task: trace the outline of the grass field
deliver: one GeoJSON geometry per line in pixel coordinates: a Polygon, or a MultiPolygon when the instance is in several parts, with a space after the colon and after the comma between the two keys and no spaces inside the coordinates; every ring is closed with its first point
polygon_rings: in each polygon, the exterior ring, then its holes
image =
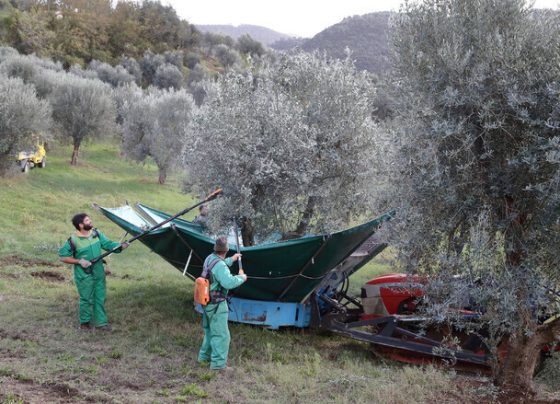
{"type": "MultiPolygon", "coordinates": [[[[133,244],[125,253],[111,257],[108,266],[108,313],[114,328],[112,333],[85,333],[77,331],[77,296],[69,267],[58,262],[56,250],[72,231],[70,217],[79,210],[91,213],[94,224],[114,239],[122,238],[122,230],[91,209],[92,201],[104,206],[115,206],[140,201],[168,212],[178,211],[194,203],[194,197],[179,192],[179,177],[172,177],[168,185],[158,185],[156,166],[133,164],[120,159],[116,145],[85,145],[78,167],[69,166],[70,148],[55,146],[49,153],[47,168],[32,170],[28,175],[0,180],[0,401],[6,403],[29,402],[273,402],[399,403],[418,402],[469,402],[491,400],[495,391],[483,378],[460,376],[442,369],[403,366],[377,357],[366,344],[309,330],[290,329],[275,331],[231,323],[232,340],[229,364],[236,369],[233,374],[216,374],[196,364],[196,356],[201,340],[200,320],[192,307],[192,283],[141,244],[133,244]]],[[[351,291],[358,292],[361,284],[373,276],[390,271],[389,266],[371,262],[354,276],[351,291]]]]}

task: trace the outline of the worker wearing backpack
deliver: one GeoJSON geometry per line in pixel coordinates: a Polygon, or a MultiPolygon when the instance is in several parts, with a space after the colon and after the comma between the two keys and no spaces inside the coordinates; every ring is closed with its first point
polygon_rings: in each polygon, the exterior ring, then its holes
{"type": "Polygon", "coordinates": [[[230,342],[230,335],[228,327],[228,317],[229,311],[226,299],[228,291],[239,286],[247,280],[247,277],[241,269],[239,275],[232,275],[229,268],[242,255],[238,253],[229,258],[225,258],[229,248],[226,237],[218,237],[215,242],[214,253],[208,256],[204,263],[202,276],[206,276],[210,282],[210,303],[202,307],[203,314],[202,325],[204,333],[204,338],[198,356],[198,362],[210,362],[211,370],[221,370],[226,369],[230,342]]]}
{"type": "Polygon", "coordinates": [[[106,296],[106,283],[103,262],[99,261],[92,265],[90,261],[101,255],[103,249],[107,251],[122,247],[115,252],[120,252],[129,246],[126,242],[120,243],[110,240],[100,231],[94,228],[88,215],[84,213],[79,213],[72,218],[72,222],[77,231],[66,242],[59,250],[59,257],[62,262],[74,265],[74,278],[79,296],[79,317],[81,330],[89,330],[93,328],[111,332],[104,305],[106,296]]]}

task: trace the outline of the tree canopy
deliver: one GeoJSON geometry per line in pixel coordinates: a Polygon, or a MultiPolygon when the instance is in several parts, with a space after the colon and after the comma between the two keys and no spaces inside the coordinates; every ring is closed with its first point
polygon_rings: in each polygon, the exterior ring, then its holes
{"type": "Polygon", "coordinates": [[[194,101],[189,93],[184,90],[175,91],[171,87],[168,91],[151,88],[146,95],[136,88],[130,87],[119,90],[123,93],[120,99],[121,111],[123,118],[123,150],[126,156],[136,161],[143,162],[149,157],[153,158],[159,170],[159,183],[164,184],[170,170],[180,165],[181,157],[181,142],[190,123],[194,107],[194,101]]]}
{"type": "Polygon", "coordinates": [[[559,134],[560,31],[557,17],[533,12],[528,2],[521,0],[426,0],[419,3],[407,3],[395,19],[393,42],[395,74],[394,80],[398,102],[395,130],[387,141],[394,153],[385,155],[393,185],[388,199],[399,203],[402,229],[397,241],[403,261],[410,270],[469,275],[475,305],[492,309],[483,319],[497,342],[506,334],[511,338],[514,359],[496,371],[503,382],[530,390],[532,374],[541,342],[554,337],[553,332],[560,333],[558,321],[543,326],[529,307],[552,308],[552,302],[542,286],[544,278],[558,282],[559,204],[559,134]],[[474,284],[476,277],[483,282],[474,284]]]}
{"type": "Polygon", "coordinates": [[[61,73],[57,76],[57,81],[48,98],[52,106],[53,116],[58,134],[65,140],[70,140],[73,145],[71,164],[77,165],[79,149],[84,139],[92,137],[97,137],[114,132],[116,111],[109,86],[97,80],[84,79],[70,74],[61,73]]]}
{"type": "MultiPolygon", "coordinates": [[[[279,230],[286,236],[305,234],[311,225],[315,231],[330,229],[344,224],[361,213],[370,213],[367,196],[371,188],[371,174],[375,166],[370,157],[370,152],[375,142],[376,128],[371,119],[371,101],[374,90],[367,75],[357,73],[350,60],[336,61],[317,54],[303,54],[284,56],[276,62],[266,61],[253,67],[253,72],[244,74],[232,72],[218,79],[216,83],[206,82],[206,100],[195,115],[189,136],[185,142],[184,159],[191,174],[191,180],[203,194],[219,185],[225,189],[225,197],[213,204],[214,218],[229,218],[233,215],[251,220],[253,228],[263,237],[279,230]]],[[[246,243],[253,242],[247,234],[246,243]]]]}

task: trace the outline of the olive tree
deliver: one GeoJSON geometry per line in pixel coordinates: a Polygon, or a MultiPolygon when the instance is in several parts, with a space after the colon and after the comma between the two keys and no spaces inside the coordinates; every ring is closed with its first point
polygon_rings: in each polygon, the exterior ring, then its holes
{"type": "Polygon", "coordinates": [[[134,105],[142,100],[145,92],[133,82],[118,87],[114,89],[112,95],[115,102],[117,115],[116,116],[116,121],[122,133],[122,125],[130,110],[134,105]]]}
{"type": "Polygon", "coordinates": [[[101,62],[96,60],[92,60],[88,66],[88,70],[96,72],[97,76],[100,80],[109,84],[113,87],[117,87],[124,84],[134,82],[136,78],[128,72],[123,66],[118,65],[114,67],[106,63],[101,62]]]}
{"type": "Polygon", "coordinates": [[[203,81],[209,77],[206,71],[201,65],[200,63],[197,63],[189,72],[186,82],[187,87],[192,95],[194,99],[197,106],[199,106],[204,102],[205,93],[203,81]]]}
{"type": "Polygon", "coordinates": [[[23,55],[16,54],[7,57],[0,65],[0,72],[9,77],[20,77],[25,83],[29,83],[38,73],[42,68],[34,59],[23,55]]]}
{"type": "Polygon", "coordinates": [[[180,50],[176,51],[166,51],[163,55],[166,63],[173,65],[178,69],[182,69],[183,66],[184,52],[180,50]]]}
{"type": "MultiPolygon", "coordinates": [[[[396,240],[402,261],[410,270],[431,272],[440,280],[451,279],[451,275],[460,274],[467,280],[472,306],[480,309],[483,340],[494,350],[507,339],[509,350],[506,361],[494,362],[495,380],[505,386],[533,392],[532,375],[543,344],[560,339],[560,319],[542,322],[554,304],[546,288],[558,286],[558,247],[560,240],[560,169],[560,84],[559,21],[555,15],[536,14],[525,0],[425,0],[417,3],[406,3],[393,21],[394,83],[396,91],[395,129],[387,139],[379,159],[387,162],[386,171],[392,183],[383,197],[399,206],[400,232],[396,240]]],[[[445,287],[448,293],[427,296],[433,314],[446,317],[450,301],[458,304],[465,289],[434,280],[433,284],[445,287]]]]}
{"type": "Polygon", "coordinates": [[[129,74],[133,76],[136,84],[139,85],[141,84],[142,76],[142,70],[139,63],[135,59],[131,57],[123,57],[120,62],[119,65],[123,67],[129,74]]]}
{"type": "Polygon", "coordinates": [[[122,154],[128,158],[138,162],[144,162],[149,156],[148,140],[153,131],[154,123],[153,104],[157,97],[152,89],[149,93],[145,93],[141,90],[138,92],[131,88],[123,87],[116,94],[118,114],[122,122],[122,154]]]}
{"type": "Polygon", "coordinates": [[[19,54],[17,50],[11,47],[4,46],[0,46],[0,63],[4,61],[5,59],[9,57],[18,55],[19,54]]]}
{"type": "Polygon", "coordinates": [[[196,65],[200,63],[200,55],[196,53],[192,52],[188,52],[184,57],[184,62],[185,66],[189,69],[193,69],[196,65]]]}
{"type": "Polygon", "coordinates": [[[27,83],[32,82],[36,75],[43,71],[49,71],[58,72],[62,71],[62,66],[58,63],[53,62],[49,59],[42,59],[32,55],[20,55],[9,52],[4,59],[0,59],[0,70],[9,77],[19,77],[27,83]]]}
{"type": "Polygon", "coordinates": [[[181,88],[183,83],[183,75],[181,71],[173,64],[165,63],[158,67],[154,76],[153,84],[158,87],[164,89],[171,88],[177,90],[181,88]]]}
{"type": "Polygon", "coordinates": [[[98,73],[94,70],[88,69],[84,70],[79,64],[73,64],[68,71],[71,74],[87,79],[99,79],[98,73]]]}
{"type": "MultiPolygon", "coordinates": [[[[63,79],[66,75],[60,63],[56,63],[48,59],[42,59],[32,55],[20,55],[9,51],[4,59],[0,59],[0,72],[9,77],[19,77],[27,84],[31,84],[35,86],[36,93],[39,98],[44,98],[49,94],[59,81],[63,79]]],[[[78,66],[74,66],[70,69],[73,74],[81,75],[85,75],[84,71],[78,66]]],[[[87,72],[94,77],[97,78],[96,72],[87,72]]],[[[12,48],[3,48],[7,50],[12,48]]]]}
{"type": "Polygon", "coordinates": [[[152,157],[158,167],[159,173],[158,182],[164,185],[170,170],[177,166],[181,159],[181,143],[191,119],[194,103],[191,95],[185,90],[175,91],[171,89],[167,91],[152,88],[148,93],[140,97],[136,94],[136,102],[128,104],[124,111],[123,132],[123,150],[126,156],[137,161],[144,161],[148,157],[152,157]]]}
{"type": "Polygon", "coordinates": [[[191,95],[186,90],[174,91],[169,90],[160,94],[153,106],[156,119],[154,122],[153,131],[148,141],[149,152],[159,169],[159,183],[164,184],[168,174],[171,169],[179,165],[181,160],[181,140],[186,132],[192,118],[192,114],[194,107],[194,102],[191,95]]]}
{"type": "Polygon", "coordinates": [[[148,85],[152,84],[157,70],[160,66],[166,63],[164,55],[159,54],[155,54],[150,51],[146,51],[143,56],[143,57],[139,62],[142,72],[142,76],[144,84],[148,85]]]}
{"type": "Polygon", "coordinates": [[[220,44],[215,46],[213,51],[216,57],[222,65],[226,71],[234,67],[240,63],[240,58],[239,54],[236,50],[231,48],[224,44],[220,44]]]}
{"type": "Polygon", "coordinates": [[[68,74],[60,75],[56,84],[48,97],[52,107],[55,124],[61,138],[72,142],[73,150],[71,164],[76,165],[78,161],[79,149],[84,139],[94,137],[113,132],[115,127],[115,105],[111,95],[111,88],[107,85],[98,80],[91,80],[68,74]]]}
{"type": "MultiPolygon", "coordinates": [[[[30,79],[30,83],[34,85],[37,92],[38,97],[41,98],[47,99],[49,94],[57,87],[58,83],[62,82],[67,78],[67,73],[45,69],[41,69],[30,79]]],[[[80,70],[80,72],[75,68],[70,70],[70,76],[77,75],[81,77],[94,79],[97,80],[96,75],[94,72],[80,70]],[[87,72],[82,77],[80,74],[81,72],[87,72]]]]}
{"type": "Polygon", "coordinates": [[[248,34],[244,34],[237,39],[237,48],[241,53],[250,55],[254,57],[259,57],[261,56],[266,52],[262,44],[256,40],[255,40],[248,34]]]}
{"type": "Polygon", "coordinates": [[[0,74],[0,175],[4,175],[14,163],[14,158],[17,153],[19,147],[33,146],[31,135],[35,133],[43,133],[48,130],[51,122],[50,118],[51,112],[50,107],[47,101],[38,99],[33,86],[25,84],[20,78],[9,78],[0,74]]]}
{"type": "Polygon", "coordinates": [[[254,244],[254,235],[265,236],[280,230],[285,238],[304,235],[312,225],[315,231],[328,230],[346,224],[349,220],[364,212],[370,214],[368,199],[375,162],[370,159],[377,129],[371,119],[371,97],[375,93],[366,73],[357,73],[351,61],[328,60],[325,56],[303,54],[283,56],[275,63],[268,61],[253,67],[254,73],[230,73],[218,79],[216,83],[206,82],[206,99],[195,115],[185,142],[184,158],[191,174],[188,184],[204,193],[218,185],[224,188],[225,196],[213,204],[214,226],[223,225],[233,215],[244,219],[243,235],[245,245],[254,244]]]}

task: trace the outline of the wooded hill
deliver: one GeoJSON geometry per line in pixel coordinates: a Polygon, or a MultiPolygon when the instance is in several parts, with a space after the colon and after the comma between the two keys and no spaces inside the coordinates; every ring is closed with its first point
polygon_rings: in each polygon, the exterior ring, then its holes
{"type": "Polygon", "coordinates": [[[229,36],[235,40],[244,35],[250,35],[254,40],[258,41],[267,46],[272,44],[280,40],[292,38],[291,36],[283,33],[278,32],[268,28],[256,25],[244,24],[238,26],[228,25],[198,25],[197,23],[196,28],[201,31],[220,35],[229,36]]]}
{"type": "Polygon", "coordinates": [[[138,2],[126,1],[95,0],[91,1],[79,0],[44,1],[38,0],[0,0],[0,46],[8,46],[25,55],[33,54],[41,58],[51,59],[67,71],[72,69],[76,71],[86,67],[97,71],[96,77],[115,85],[124,81],[130,81],[130,76],[123,80],[123,75],[131,75],[138,84],[144,87],[155,85],[161,88],[189,87],[194,95],[193,83],[215,74],[233,68],[242,68],[247,55],[260,56],[265,53],[262,44],[245,35],[236,40],[230,37],[209,33],[202,33],[187,21],[181,19],[173,8],[151,0],[138,2]],[[118,76],[105,80],[106,72],[114,67],[118,76]],[[157,84],[154,80],[158,76],[172,78],[173,83],[166,79],[157,84]]]}
{"type": "Polygon", "coordinates": [[[46,57],[62,63],[66,69],[75,64],[83,66],[95,60],[115,65],[125,58],[141,59],[147,51],[157,54],[168,52],[182,51],[185,59],[183,64],[188,67],[187,57],[194,54],[205,61],[210,57],[213,46],[225,44],[232,49],[236,44],[231,38],[213,34],[202,34],[190,23],[180,18],[172,7],[150,0],[140,2],[124,1],[113,2],[109,0],[63,0],[59,1],[23,0],[0,0],[0,44],[12,47],[24,54],[35,54],[40,57],[46,57]]]}
{"type": "MultiPolygon", "coordinates": [[[[64,0],[56,2],[52,0],[0,0],[0,44],[10,46],[25,54],[34,54],[62,62],[66,69],[75,64],[85,66],[93,60],[116,65],[126,56],[139,60],[148,51],[158,54],[179,50],[183,52],[185,67],[191,64],[186,58],[198,57],[211,70],[222,63],[217,56],[212,54],[212,48],[223,43],[230,48],[237,47],[235,39],[251,37],[254,42],[260,42],[278,50],[289,50],[297,47],[306,51],[325,50],[330,57],[344,58],[346,48],[350,49],[358,67],[379,74],[389,69],[387,35],[390,12],[382,12],[350,17],[326,29],[310,39],[297,38],[263,27],[252,25],[241,25],[237,27],[225,25],[200,25],[200,29],[179,17],[173,8],[151,0],[139,2],[119,1],[115,4],[109,0],[64,0]]],[[[241,44],[238,48],[248,48],[247,44],[241,44]]],[[[255,43],[250,43],[249,47],[256,48],[255,43]]]]}
{"type": "Polygon", "coordinates": [[[94,59],[114,64],[123,56],[138,58],[148,49],[157,53],[173,50],[194,48],[198,43],[200,38],[195,28],[186,21],[179,18],[173,8],[154,1],[147,1],[139,3],[119,1],[113,8],[110,0],[100,0],[28,1],[14,1],[0,0],[0,9],[3,17],[0,41],[26,54],[34,53],[40,56],[53,58],[69,66],[75,63],[84,64],[94,59]]]}
{"type": "Polygon", "coordinates": [[[323,50],[331,57],[344,58],[347,47],[352,53],[352,57],[355,61],[357,69],[366,70],[379,74],[385,73],[389,68],[388,38],[389,22],[392,12],[377,12],[359,16],[347,17],[342,21],[322,31],[310,39],[304,39],[290,38],[272,43],[271,48],[279,50],[288,50],[298,47],[306,51],[323,50]]]}

